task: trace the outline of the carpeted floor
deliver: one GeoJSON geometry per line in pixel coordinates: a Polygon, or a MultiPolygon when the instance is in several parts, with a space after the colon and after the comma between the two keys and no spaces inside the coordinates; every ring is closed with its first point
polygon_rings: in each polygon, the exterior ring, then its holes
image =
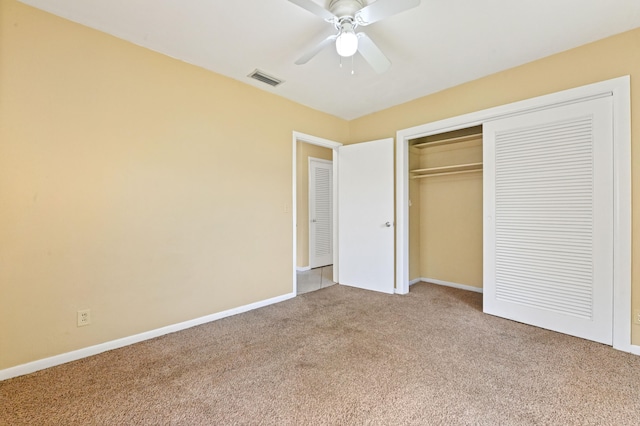
{"type": "Polygon", "coordinates": [[[415,284],[408,296],[386,295],[335,285],[282,303],[85,359],[0,383],[0,425],[186,425],[351,425],[640,425],[640,357],[616,351],[610,347],[483,314],[480,294],[426,284],[415,284]]]}

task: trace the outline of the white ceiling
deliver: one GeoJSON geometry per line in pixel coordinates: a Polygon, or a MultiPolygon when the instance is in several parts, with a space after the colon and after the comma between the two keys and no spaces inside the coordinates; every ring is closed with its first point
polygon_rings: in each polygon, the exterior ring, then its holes
{"type": "MultiPolygon", "coordinates": [[[[640,26],[640,0],[423,0],[418,7],[362,28],[378,45],[392,62],[392,69],[381,75],[376,74],[357,53],[353,62],[355,74],[351,76],[351,59],[346,60],[343,68],[339,68],[339,56],[331,46],[303,66],[293,62],[307,49],[335,31],[332,25],[286,0],[19,0],[25,3],[151,49],[241,81],[327,113],[349,120],[596,40],[640,26]],[[286,82],[275,89],[246,77],[257,68],[286,82]]],[[[329,0],[313,0],[324,7],[328,6],[329,0]]]]}

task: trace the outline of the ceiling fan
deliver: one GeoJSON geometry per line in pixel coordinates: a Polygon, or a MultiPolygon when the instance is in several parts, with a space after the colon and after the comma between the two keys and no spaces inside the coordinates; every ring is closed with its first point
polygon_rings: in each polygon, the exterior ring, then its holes
{"type": "Polygon", "coordinates": [[[377,73],[383,73],[390,67],[391,63],[374,42],[363,32],[355,33],[357,26],[366,26],[393,15],[418,6],[421,0],[378,0],[368,5],[362,0],[332,0],[327,10],[311,0],[288,0],[291,2],[322,18],[335,26],[337,33],[326,38],[294,62],[299,65],[305,64],[327,46],[335,42],[337,53],[342,57],[351,57],[358,51],[377,73]]]}

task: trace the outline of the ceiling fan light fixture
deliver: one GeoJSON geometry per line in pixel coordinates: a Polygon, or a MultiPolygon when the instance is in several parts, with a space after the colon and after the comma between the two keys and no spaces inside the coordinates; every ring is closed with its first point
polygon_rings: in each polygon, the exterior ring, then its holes
{"type": "Polygon", "coordinates": [[[305,64],[330,44],[335,43],[336,50],[340,57],[352,57],[357,51],[367,63],[373,68],[376,73],[380,74],[388,70],[391,65],[389,60],[375,43],[364,32],[354,33],[358,26],[366,26],[386,18],[416,7],[420,5],[421,0],[323,0],[323,4],[329,2],[328,9],[319,5],[319,0],[288,0],[335,26],[337,32],[327,37],[294,62],[298,65],[305,64]]]}
{"type": "Polygon", "coordinates": [[[341,31],[336,40],[336,49],[338,54],[343,57],[349,57],[354,55],[358,49],[358,38],[355,33],[353,25],[349,23],[345,23],[342,27],[341,31]]]}

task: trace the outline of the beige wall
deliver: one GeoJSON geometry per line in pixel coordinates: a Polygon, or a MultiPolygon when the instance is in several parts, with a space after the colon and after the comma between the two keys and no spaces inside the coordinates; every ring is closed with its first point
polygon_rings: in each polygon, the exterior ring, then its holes
{"type": "Polygon", "coordinates": [[[298,142],[296,151],[297,161],[296,185],[297,189],[297,242],[296,246],[297,254],[296,266],[301,267],[309,267],[309,199],[309,171],[308,162],[310,157],[328,160],[332,160],[333,154],[333,150],[331,149],[303,142],[298,142]]]}
{"type": "MultiPolygon", "coordinates": [[[[640,83],[640,29],[631,31],[480,79],[376,113],[350,122],[350,141],[372,140],[387,137],[394,137],[397,130],[431,122],[517,101],[630,74],[632,81],[631,93],[632,111],[632,196],[633,200],[632,261],[632,309],[640,309],[640,188],[640,83]]],[[[633,344],[640,345],[640,326],[632,325],[633,344]]]]}
{"type": "MultiPolygon", "coordinates": [[[[0,369],[108,341],[291,292],[292,219],[286,205],[291,202],[291,137],[293,129],[344,143],[395,136],[396,130],[628,74],[634,83],[640,76],[640,29],[575,49],[348,122],[323,114],[239,82],[172,59],[34,9],[12,0],[0,0],[0,267],[0,369]],[[93,325],[76,328],[76,310],[91,308],[93,325]]],[[[633,307],[640,310],[640,263],[638,259],[640,200],[639,146],[640,142],[640,85],[632,84],[633,185],[633,307]]],[[[633,344],[640,344],[640,326],[633,326],[633,344]]]]}
{"type": "Polygon", "coordinates": [[[338,141],[348,138],[348,123],[239,82],[184,63],[31,8],[13,0],[0,0],[0,247],[0,369],[93,345],[292,292],[291,139],[294,130],[338,141]],[[91,308],[93,325],[77,328],[76,310],[91,308]]]}

